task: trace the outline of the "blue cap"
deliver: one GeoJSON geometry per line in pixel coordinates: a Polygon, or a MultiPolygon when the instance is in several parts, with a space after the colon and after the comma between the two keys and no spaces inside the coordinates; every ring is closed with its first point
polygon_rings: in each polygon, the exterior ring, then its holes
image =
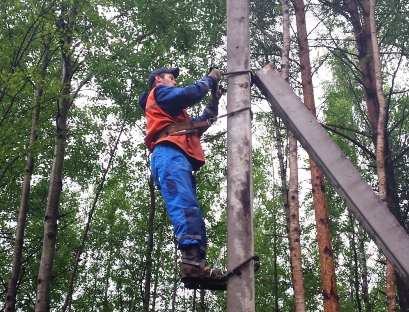
{"type": "Polygon", "coordinates": [[[173,74],[174,78],[177,78],[179,74],[179,69],[178,67],[167,69],[169,68],[161,68],[155,69],[154,72],[153,70],[149,77],[149,85],[152,89],[153,82],[155,81],[155,76],[158,76],[164,73],[169,73],[173,74]]]}

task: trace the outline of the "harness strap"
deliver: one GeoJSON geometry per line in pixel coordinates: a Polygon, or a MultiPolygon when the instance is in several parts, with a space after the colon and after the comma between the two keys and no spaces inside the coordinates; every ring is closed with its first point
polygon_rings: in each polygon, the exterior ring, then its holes
{"type": "Polygon", "coordinates": [[[198,262],[186,259],[183,258],[182,260],[182,264],[183,263],[199,267],[204,267],[204,265],[202,265],[202,262],[204,261],[198,262]]]}
{"type": "Polygon", "coordinates": [[[190,238],[199,240],[201,239],[201,235],[194,235],[184,234],[179,236],[178,235],[177,240],[188,238],[190,238]]]}
{"type": "Polygon", "coordinates": [[[156,135],[156,139],[155,141],[161,138],[168,136],[172,136],[183,135],[191,133],[195,133],[198,132],[198,129],[204,127],[210,126],[213,122],[212,119],[210,119],[200,122],[184,122],[180,123],[172,124],[168,126],[163,130],[156,135]]]}

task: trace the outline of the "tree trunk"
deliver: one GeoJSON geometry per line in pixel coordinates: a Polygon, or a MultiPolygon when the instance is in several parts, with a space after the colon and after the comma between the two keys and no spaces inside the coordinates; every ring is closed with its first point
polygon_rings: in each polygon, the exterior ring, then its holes
{"type": "MultiPolygon", "coordinates": [[[[16,305],[17,285],[21,269],[24,240],[24,234],[28,208],[28,204],[31,185],[31,178],[34,167],[34,159],[30,151],[27,157],[27,162],[23,184],[18,218],[17,223],[13,258],[11,275],[9,279],[7,289],[6,306],[5,308],[7,312],[12,312],[16,311],[16,305]]],[[[42,85],[43,81],[40,81],[35,87],[35,100],[32,118],[32,122],[29,145],[28,149],[31,150],[34,143],[37,139],[37,135],[36,128],[40,113],[41,98],[43,92],[42,85]]],[[[42,58],[42,66],[40,74],[43,78],[49,63],[48,54],[48,47],[45,47],[45,51],[42,58]]]]}
{"type": "Polygon", "coordinates": [[[277,234],[278,236],[277,229],[277,221],[275,213],[273,217],[274,218],[273,223],[273,279],[275,283],[274,288],[274,311],[279,311],[279,296],[278,289],[279,285],[278,278],[278,262],[277,241],[277,234]]]}
{"type": "Polygon", "coordinates": [[[303,278],[303,274],[300,239],[299,214],[298,185],[297,142],[292,132],[289,132],[289,152],[290,182],[289,186],[290,202],[290,252],[292,271],[293,285],[295,301],[295,312],[301,312],[306,311],[305,291],[305,287],[303,278]]]}
{"type": "MultiPolygon", "coordinates": [[[[298,174],[298,162],[297,141],[291,131],[288,132],[289,148],[289,188],[287,191],[289,210],[288,215],[289,219],[288,221],[290,253],[290,259],[292,271],[293,288],[294,292],[295,308],[295,312],[302,312],[306,311],[305,293],[305,289],[303,277],[300,237],[299,218],[298,174]]],[[[290,31],[289,11],[288,0],[281,0],[283,15],[283,45],[281,61],[281,76],[288,82],[289,70],[290,31]]]]}
{"type": "Polygon", "coordinates": [[[362,312],[362,306],[360,296],[361,289],[360,288],[359,270],[360,264],[359,266],[357,247],[355,233],[354,219],[351,213],[348,213],[352,236],[350,240],[351,247],[353,254],[353,268],[354,288],[354,292],[356,300],[357,306],[357,312],[362,312]]]}
{"type": "Polygon", "coordinates": [[[371,39],[369,21],[369,6],[364,4],[362,7],[362,19],[364,22],[363,26],[361,23],[361,15],[359,11],[360,4],[357,0],[348,1],[348,11],[350,15],[350,20],[353,27],[354,36],[356,41],[358,53],[358,58],[360,66],[363,89],[372,131],[372,138],[373,142],[376,142],[376,133],[379,110],[378,100],[376,97],[376,88],[375,79],[373,78],[374,68],[373,58],[369,56],[372,50],[372,46],[371,39]]]}
{"type": "MultiPolygon", "coordinates": [[[[68,98],[61,98],[61,105],[57,119],[57,133],[55,141],[54,153],[54,157],[52,169],[44,223],[44,232],[41,258],[37,284],[36,312],[42,312],[49,311],[51,283],[52,279],[53,263],[55,256],[56,239],[58,231],[57,227],[57,223],[59,215],[59,204],[62,187],[62,177],[65,152],[65,144],[67,136],[66,122],[69,107],[68,102],[68,98]]],[[[64,87],[65,90],[70,87],[64,87]]]]}
{"type": "Polygon", "coordinates": [[[156,208],[155,203],[155,188],[152,175],[150,177],[149,181],[150,197],[151,200],[150,205],[150,209],[148,223],[148,239],[146,253],[146,271],[145,278],[144,301],[144,312],[149,312],[150,297],[151,289],[152,267],[153,266],[152,255],[154,242],[153,244],[154,227],[155,209],[156,208]]]}
{"type": "Polygon", "coordinates": [[[200,312],[204,312],[206,311],[205,298],[205,290],[201,289],[200,292],[200,312]]]}
{"type": "MultiPolygon", "coordinates": [[[[377,97],[379,106],[379,115],[377,124],[376,151],[376,165],[378,178],[379,192],[379,198],[388,205],[387,196],[387,185],[385,165],[385,159],[386,151],[385,147],[386,135],[385,131],[387,122],[387,108],[383,92],[381,67],[375,19],[375,0],[369,0],[369,10],[372,47],[377,97]]],[[[388,312],[396,311],[395,290],[394,276],[395,276],[394,268],[389,261],[387,261],[386,272],[388,312]]]]}
{"type": "Polygon", "coordinates": [[[152,311],[156,311],[156,299],[157,295],[158,281],[158,275],[157,273],[158,269],[155,270],[154,280],[154,284],[152,298],[152,311]]]}
{"type": "Polygon", "coordinates": [[[197,289],[194,289],[193,293],[192,304],[192,311],[196,311],[196,303],[197,289]]]}
{"type": "MultiPolygon", "coordinates": [[[[278,119],[273,110],[272,113],[273,122],[275,129],[275,133],[277,153],[278,161],[279,161],[281,184],[281,191],[287,223],[286,224],[286,231],[289,237],[290,227],[289,205],[288,200],[288,190],[286,176],[286,169],[284,156],[283,149],[283,142],[282,138],[278,119]]],[[[278,285],[277,258],[277,231],[276,226],[274,226],[273,240],[274,270],[274,281],[276,281],[275,290],[275,311],[279,310],[278,300],[279,301],[278,295],[278,291],[279,283],[278,285]]],[[[290,256],[290,263],[292,267],[292,259],[290,256]]],[[[291,252],[291,239],[289,242],[291,252]]],[[[274,225],[276,225],[277,222],[275,218],[274,225]]]]}
{"type": "MultiPolygon", "coordinates": [[[[324,302],[324,307],[325,311],[339,311],[339,300],[336,283],[333,253],[330,235],[327,206],[325,195],[325,190],[323,174],[318,168],[313,160],[310,158],[311,177],[313,200],[316,222],[321,271],[322,277],[322,283],[324,302]]],[[[299,49],[299,53],[304,102],[313,115],[316,116],[310,59],[309,54],[309,47],[307,37],[305,14],[305,8],[303,0],[293,0],[296,17],[297,30],[299,49]]]]}
{"type": "Polygon", "coordinates": [[[174,245],[174,267],[173,282],[172,301],[172,312],[176,311],[176,298],[178,286],[177,284],[179,279],[178,274],[179,270],[178,269],[178,252],[177,243],[175,240],[174,245]]]}
{"type": "Polygon", "coordinates": [[[286,225],[287,234],[289,234],[289,224],[290,220],[289,209],[289,201],[288,194],[289,192],[287,184],[287,178],[286,162],[284,150],[283,137],[282,138],[280,123],[274,111],[272,111],[272,115],[273,123],[275,130],[275,134],[277,153],[277,157],[279,162],[279,166],[280,170],[279,171],[281,183],[281,190],[282,198],[284,206],[284,210],[286,215],[287,224],[286,225]]]}
{"type": "MultiPolygon", "coordinates": [[[[359,55],[361,73],[363,89],[367,106],[370,123],[372,131],[372,141],[376,147],[377,142],[377,135],[379,112],[380,111],[377,95],[374,58],[372,56],[372,46],[370,20],[370,2],[366,0],[362,3],[358,1],[354,0],[348,2],[348,11],[353,29],[359,55]],[[361,23],[361,16],[358,8],[361,8],[363,17],[363,26],[361,23]]],[[[402,216],[399,207],[399,195],[395,192],[397,191],[394,171],[391,154],[387,138],[385,138],[385,162],[387,193],[387,199],[388,207],[402,225],[402,216]]],[[[399,275],[396,275],[396,281],[399,297],[399,304],[402,311],[409,311],[409,287],[399,275]]]]}
{"type": "Polygon", "coordinates": [[[395,272],[394,268],[391,263],[387,260],[386,263],[386,286],[387,302],[388,312],[392,312],[396,311],[395,286],[395,272]]]}
{"type": "Polygon", "coordinates": [[[359,250],[359,251],[362,269],[361,275],[362,291],[362,296],[365,307],[365,312],[369,312],[373,310],[372,309],[369,299],[368,284],[368,280],[367,263],[365,249],[365,234],[364,230],[360,227],[358,228],[359,250]]]}
{"type": "MultiPolygon", "coordinates": [[[[273,111],[278,158],[280,166],[281,189],[286,217],[287,222],[286,227],[289,239],[290,261],[292,272],[292,276],[294,295],[295,307],[295,311],[298,312],[306,311],[305,292],[303,277],[301,253],[299,220],[298,183],[297,147],[297,141],[291,132],[288,133],[289,139],[289,145],[290,153],[289,157],[290,169],[290,184],[287,188],[285,161],[284,157],[282,140],[277,117],[273,111]]],[[[276,311],[278,308],[278,296],[276,296],[276,311]]],[[[276,246],[276,240],[275,238],[277,233],[274,233],[274,246],[276,246]]],[[[275,268],[274,273],[275,275],[274,280],[278,282],[275,268]]],[[[281,71],[282,75],[285,75],[285,71],[281,71]]],[[[274,250],[274,255],[276,255],[276,250],[274,250]]],[[[275,287],[277,293],[278,286],[275,287]]]]}
{"type": "MultiPolygon", "coordinates": [[[[284,149],[283,136],[282,138],[280,123],[274,111],[272,109],[272,118],[274,126],[277,152],[277,156],[279,163],[279,171],[281,183],[281,191],[285,215],[286,215],[286,229],[289,239],[289,248],[291,254],[292,246],[290,236],[290,222],[289,189],[287,183],[287,176],[286,163],[284,149]]],[[[282,1],[283,19],[284,20],[283,27],[283,38],[282,61],[281,63],[282,67],[282,76],[288,81],[289,57],[290,40],[289,33],[289,20],[288,1],[284,0],[282,1]]],[[[274,270],[275,291],[274,300],[275,311],[279,310],[278,283],[277,260],[277,238],[276,227],[274,227],[273,240],[274,270]]],[[[266,52],[265,59],[267,65],[268,63],[268,55],[266,52]]],[[[292,258],[290,255],[290,264],[292,268],[292,258]]],[[[266,41],[266,37],[264,33],[264,41],[266,41]]],[[[292,287],[295,287],[294,283],[292,287]]]]}
{"type": "Polygon", "coordinates": [[[108,312],[112,309],[111,308],[108,298],[108,294],[110,285],[111,274],[112,266],[111,256],[111,252],[110,251],[108,255],[107,270],[105,277],[104,300],[103,298],[103,301],[102,312],[108,312]]]}
{"type": "MultiPolygon", "coordinates": [[[[50,311],[50,299],[54,257],[55,259],[56,240],[58,232],[57,223],[59,216],[59,205],[62,188],[63,169],[65,152],[65,148],[67,137],[67,124],[68,112],[72,103],[70,98],[71,88],[71,81],[73,73],[73,66],[70,53],[71,41],[71,36],[70,32],[74,24],[73,20],[70,18],[67,25],[63,26],[65,33],[64,43],[61,48],[62,52],[62,85],[61,96],[58,105],[58,110],[56,120],[56,133],[54,151],[54,157],[50,179],[50,183],[44,222],[44,230],[42,252],[38,277],[37,282],[37,291],[35,311],[38,312],[50,311]]],[[[61,11],[63,15],[67,14],[68,9],[63,7],[61,11]]]]}

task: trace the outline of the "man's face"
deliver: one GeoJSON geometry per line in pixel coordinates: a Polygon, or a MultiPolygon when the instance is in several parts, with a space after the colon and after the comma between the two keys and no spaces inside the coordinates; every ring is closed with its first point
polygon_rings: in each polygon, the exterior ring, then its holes
{"type": "Polygon", "coordinates": [[[161,85],[173,87],[176,87],[176,81],[173,75],[174,74],[169,73],[165,73],[163,76],[163,78],[159,76],[156,76],[155,78],[157,83],[155,84],[160,85],[161,85]]]}

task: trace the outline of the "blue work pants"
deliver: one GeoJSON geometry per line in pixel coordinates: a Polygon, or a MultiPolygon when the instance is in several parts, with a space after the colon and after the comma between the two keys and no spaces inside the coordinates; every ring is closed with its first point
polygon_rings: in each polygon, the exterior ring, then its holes
{"type": "Polygon", "coordinates": [[[173,225],[175,235],[178,241],[178,248],[182,249],[187,246],[193,244],[199,244],[201,248],[201,252],[205,253],[207,245],[207,241],[205,225],[202,214],[196,195],[196,183],[195,178],[192,173],[193,169],[191,164],[188,160],[183,152],[178,148],[173,146],[159,144],[155,147],[151,157],[151,168],[154,181],[163,197],[170,219],[173,225]]]}

